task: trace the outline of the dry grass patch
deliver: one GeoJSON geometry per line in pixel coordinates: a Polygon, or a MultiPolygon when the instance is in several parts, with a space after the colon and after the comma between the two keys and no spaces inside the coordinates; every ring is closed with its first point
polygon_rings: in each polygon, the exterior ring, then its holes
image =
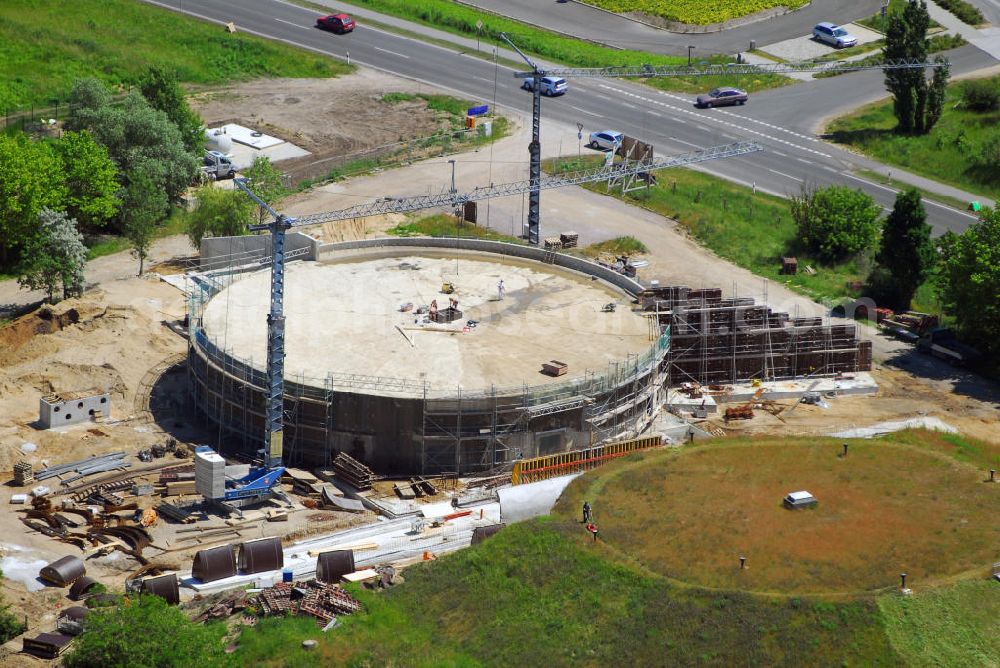
{"type": "Polygon", "coordinates": [[[709,587],[792,594],[872,591],[897,585],[899,572],[908,572],[914,585],[977,569],[994,560],[1000,539],[1000,485],[984,484],[982,470],[925,447],[882,441],[853,441],[847,458],[840,458],[840,441],[796,439],[740,439],[642,457],[643,462],[624,461],[577,482],[578,489],[561,506],[567,513],[580,495],[590,495],[604,540],[651,570],[690,583],[709,587]],[[781,504],[788,491],[809,490],[820,500],[817,508],[789,512],[781,504]],[[738,556],[747,555],[749,568],[740,572],[738,556]]]}

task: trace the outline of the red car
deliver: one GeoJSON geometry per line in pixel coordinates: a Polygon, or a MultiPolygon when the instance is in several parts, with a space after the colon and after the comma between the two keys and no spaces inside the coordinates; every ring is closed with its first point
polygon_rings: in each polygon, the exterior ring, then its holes
{"type": "Polygon", "coordinates": [[[345,34],[353,31],[356,25],[354,20],[346,14],[342,14],[329,15],[318,18],[316,24],[318,28],[331,31],[338,34],[345,34]]]}

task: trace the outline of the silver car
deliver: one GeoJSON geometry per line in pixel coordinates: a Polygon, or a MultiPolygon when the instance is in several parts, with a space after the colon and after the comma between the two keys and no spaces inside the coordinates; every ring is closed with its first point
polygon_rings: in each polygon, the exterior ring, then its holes
{"type": "Polygon", "coordinates": [[[815,26],[813,30],[813,38],[818,41],[826,43],[837,48],[845,48],[857,45],[858,39],[849,33],[844,28],[828,22],[823,22],[815,26]]]}

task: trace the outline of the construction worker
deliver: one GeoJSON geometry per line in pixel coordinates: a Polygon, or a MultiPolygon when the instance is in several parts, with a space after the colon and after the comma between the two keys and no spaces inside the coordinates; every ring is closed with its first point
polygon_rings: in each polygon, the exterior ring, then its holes
{"type": "Polygon", "coordinates": [[[505,285],[503,279],[500,279],[498,286],[498,299],[503,300],[505,296],[505,285]]]}
{"type": "Polygon", "coordinates": [[[591,513],[592,509],[588,501],[584,501],[582,509],[583,515],[583,523],[590,523],[591,519],[591,513]]]}

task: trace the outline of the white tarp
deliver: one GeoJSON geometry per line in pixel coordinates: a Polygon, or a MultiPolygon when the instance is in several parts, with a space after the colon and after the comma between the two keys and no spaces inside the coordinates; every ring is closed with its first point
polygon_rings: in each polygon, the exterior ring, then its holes
{"type": "Polygon", "coordinates": [[[555,477],[548,480],[498,489],[501,517],[504,523],[520,521],[548,514],[569,483],[580,474],[555,477]]]}
{"type": "Polygon", "coordinates": [[[850,429],[830,434],[834,438],[869,438],[907,429],[917,429],[921,428],[950,433],[957,433],[956,429],[936,417],[923,416],[904,420],[878,423],[867,427],[850,429]]]}

